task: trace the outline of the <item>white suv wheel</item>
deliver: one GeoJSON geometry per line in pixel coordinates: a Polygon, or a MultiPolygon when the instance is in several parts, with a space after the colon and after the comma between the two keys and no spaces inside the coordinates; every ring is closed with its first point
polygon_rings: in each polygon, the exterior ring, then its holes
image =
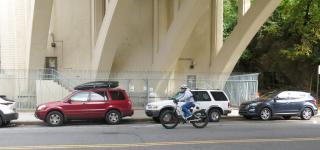
{"type": "Polygon", "coordinates": [[[218,122],[220,120],[221,116],[221,115],[220,111],[216,109],[212,109],[211,111],[210,109],[209,116],[209,120],[213,122],[218,122]]]}

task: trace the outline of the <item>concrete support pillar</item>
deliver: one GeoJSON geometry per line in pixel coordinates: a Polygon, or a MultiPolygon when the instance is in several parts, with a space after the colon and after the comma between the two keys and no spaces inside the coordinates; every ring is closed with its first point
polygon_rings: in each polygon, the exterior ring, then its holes
{"type": "Polygon", "coordinates": [[[34,0],[34,3],[32,4],[33,8],[32,10],[31,19],[30,23],[31,23],[29,31],[30,31],[29,39],[28,44],[28,48],[27,50],[29,55],[27,57],[27,64],[28,62],[27,68],[28,70],[33,69],[42,69],[44,66],[45,53],[47,49],[47,44],[49,31],[50,23],[52,8],[53,0],[34,0]]]}
{"type": "Polygon", "coordinates": [[[95,45],[97,41],[98,36],[101,26],[104,16],[105,16],[106,8],[105,9],[106,4],[105,3],[109,0],[91,0],[91,49],[94,49],[95,45]]]}
{"type": "Polygon", "coordinates": [[[115,14],[118,9],[118,4],[121,2],[117,0],[111,0],[109,2],[106,14],[103,19],[103,21],[98,35],[97,40],[92,56],[92,68],[95,72],[94,76],[97,78],[107,78],[109,77],[109,73],[111,70],[112,65],[113,61],[119,41],[118,36],[113,36],[111,35],[118,31],[118,30],[110,27],[115,27],[117,23],[116,22],[117,19],[114,19],[115,14]]]}
{"type": "Polygon", "coordinates": [[[247,12],[250,8],[251,4],[251,0],[238,0],[238,20],[240,20],[247,12]]]}
{"type": "Polygon", "coordinates": [[[109,5],[109,1],[111,0],[104,0],[105,2],[105,7],[106,11],[104,12],[107,12],[107,9],[109,5]]]}
{"type": "Polygon", "coordinates": [[[159,0],[153,0],[153,47],[152,60],[152,64],[154,63],[154,59],[155,55],[158,51],[159,47],[159,0]]]}
{"type": "MultiPolygon", "coordinates": [[[[91,12],[90,10],[91,16],[90,15],[91,19],[91,49],[94,49],[96,37],[96,36],[95,32],[96,34],[95,21],[95,0],[91,0],[91,12]]],[[[91,58],[92,60],[92,55],[91,58]]]]}
{"type": "Polygon", "coordinates": [[[180,0],[173,0],[173,9],[174,19],[178,13],[180,6],[180,0]]]}
{"type": "MultiPolygon", "coordinates": [[[[263,24],[277,7],[280,4],[281,0],[257,0],[252,6],[247,13],[238,23],[230,35],[228,39],[224,42],[223,46],[217,56],[213,61],[213,65],[211,67],[211,72],[218,74],[220,75],[215,77],[214,76],[214,80],[225,81],[229,76],[233,70],[234,67],[243,52],[246,48],[249,43],[260,28],[263,24]]],[[[219,88],[223,88],[224,82],[218,87],[219,88]]]]}
{"type": "Polygon", "coordinates": [[[167,33],[171,23],[170,16],[169,5],[167,0],[155,0],[158,1],[154,3],[158,4],[158,5],[157,10],[158,8],[157,14],[158,12],[158,22],[159,38],[159,42],[164,41],[165,37],[165,36],[167,33]]]}
{"type": "Polygon", "coordinates": [[[208,1],[198,0],[188,0],[181,5],[176,18],[172,22],[169,29],[167,34],[165,36],[164,40],[160,43],[159,47],[159,51],[156,56],[155,61],[153,65],[153,70],[170,71],[174,69],[175,65],[181,54],[185,45],[189,38],[193,30],[199,19],[205,12],[209,8],[208,1]]]}
{"type": "Polygon", "coordinates": [[[211,0],[211,32],[210,39],[211,37],[210,50],[210,66],[212,66],[212,60],[214,60],[216,56],[220,51],[223,44],[223,1],[219,0],[211,0]]]}

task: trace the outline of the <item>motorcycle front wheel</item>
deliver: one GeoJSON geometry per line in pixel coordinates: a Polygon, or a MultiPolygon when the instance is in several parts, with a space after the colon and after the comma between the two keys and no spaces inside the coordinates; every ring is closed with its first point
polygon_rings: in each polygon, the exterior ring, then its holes
{"type": "Polygon", "coordinates": [[[179,121],[178,117],[177,116],[174,111],[170,110],[168,110],[164,111],[162,114],[161,112],[160,121],[161,123],[164,128],[168,129],[172,129],[176,127],[178,125],[179,121]]]}
{"type": "Polygon", "coordinates": [[[203,128],[207,126],[209,120],[208,115],[204,112],[198,112],[194,113],[194,116],[192,117],[196,118],[194,120],[196,121],[190,121],[192,125],[196,128],[203,128]]]}

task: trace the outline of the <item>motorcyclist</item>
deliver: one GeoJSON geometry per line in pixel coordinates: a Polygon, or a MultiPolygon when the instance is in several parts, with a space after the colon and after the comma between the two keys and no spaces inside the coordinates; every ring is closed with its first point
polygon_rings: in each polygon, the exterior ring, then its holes
{"type": "Polygon", "coordinates": [[[190,119],[192,115],[190,111],[188,110],[195,105],[194,102],[193,94],[192,94],[190,90],[187,86],[187,85],[184,84],[180,86],[180,90],[176,97],[176,99],[180,101],[184,102],[186,103],[182,105],[182,110],[184,113],[184,117],[187,121],[188,120],[190,119]]]}

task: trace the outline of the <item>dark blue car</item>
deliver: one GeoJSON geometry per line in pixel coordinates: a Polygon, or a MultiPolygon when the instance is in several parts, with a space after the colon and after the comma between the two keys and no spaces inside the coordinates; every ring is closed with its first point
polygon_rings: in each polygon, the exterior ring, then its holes
{"type": "Polygon", "coordinates": [[[301,119],[305,120],[309,120],[313,116],[317,114],[318,110],[317,104],[317,100],[313,97],[312,97],[310,93],[297,91],[284,91],[278,92],[269,93],[253,101],[244,102],[240,106],[239,110],[239,114],[248,119],[255,117],[259,117],[263,120],[269,120],[273,116],[281,116],[285,119],[289,119],[293,116],[297,116],[301,117],[301,119]]]}

